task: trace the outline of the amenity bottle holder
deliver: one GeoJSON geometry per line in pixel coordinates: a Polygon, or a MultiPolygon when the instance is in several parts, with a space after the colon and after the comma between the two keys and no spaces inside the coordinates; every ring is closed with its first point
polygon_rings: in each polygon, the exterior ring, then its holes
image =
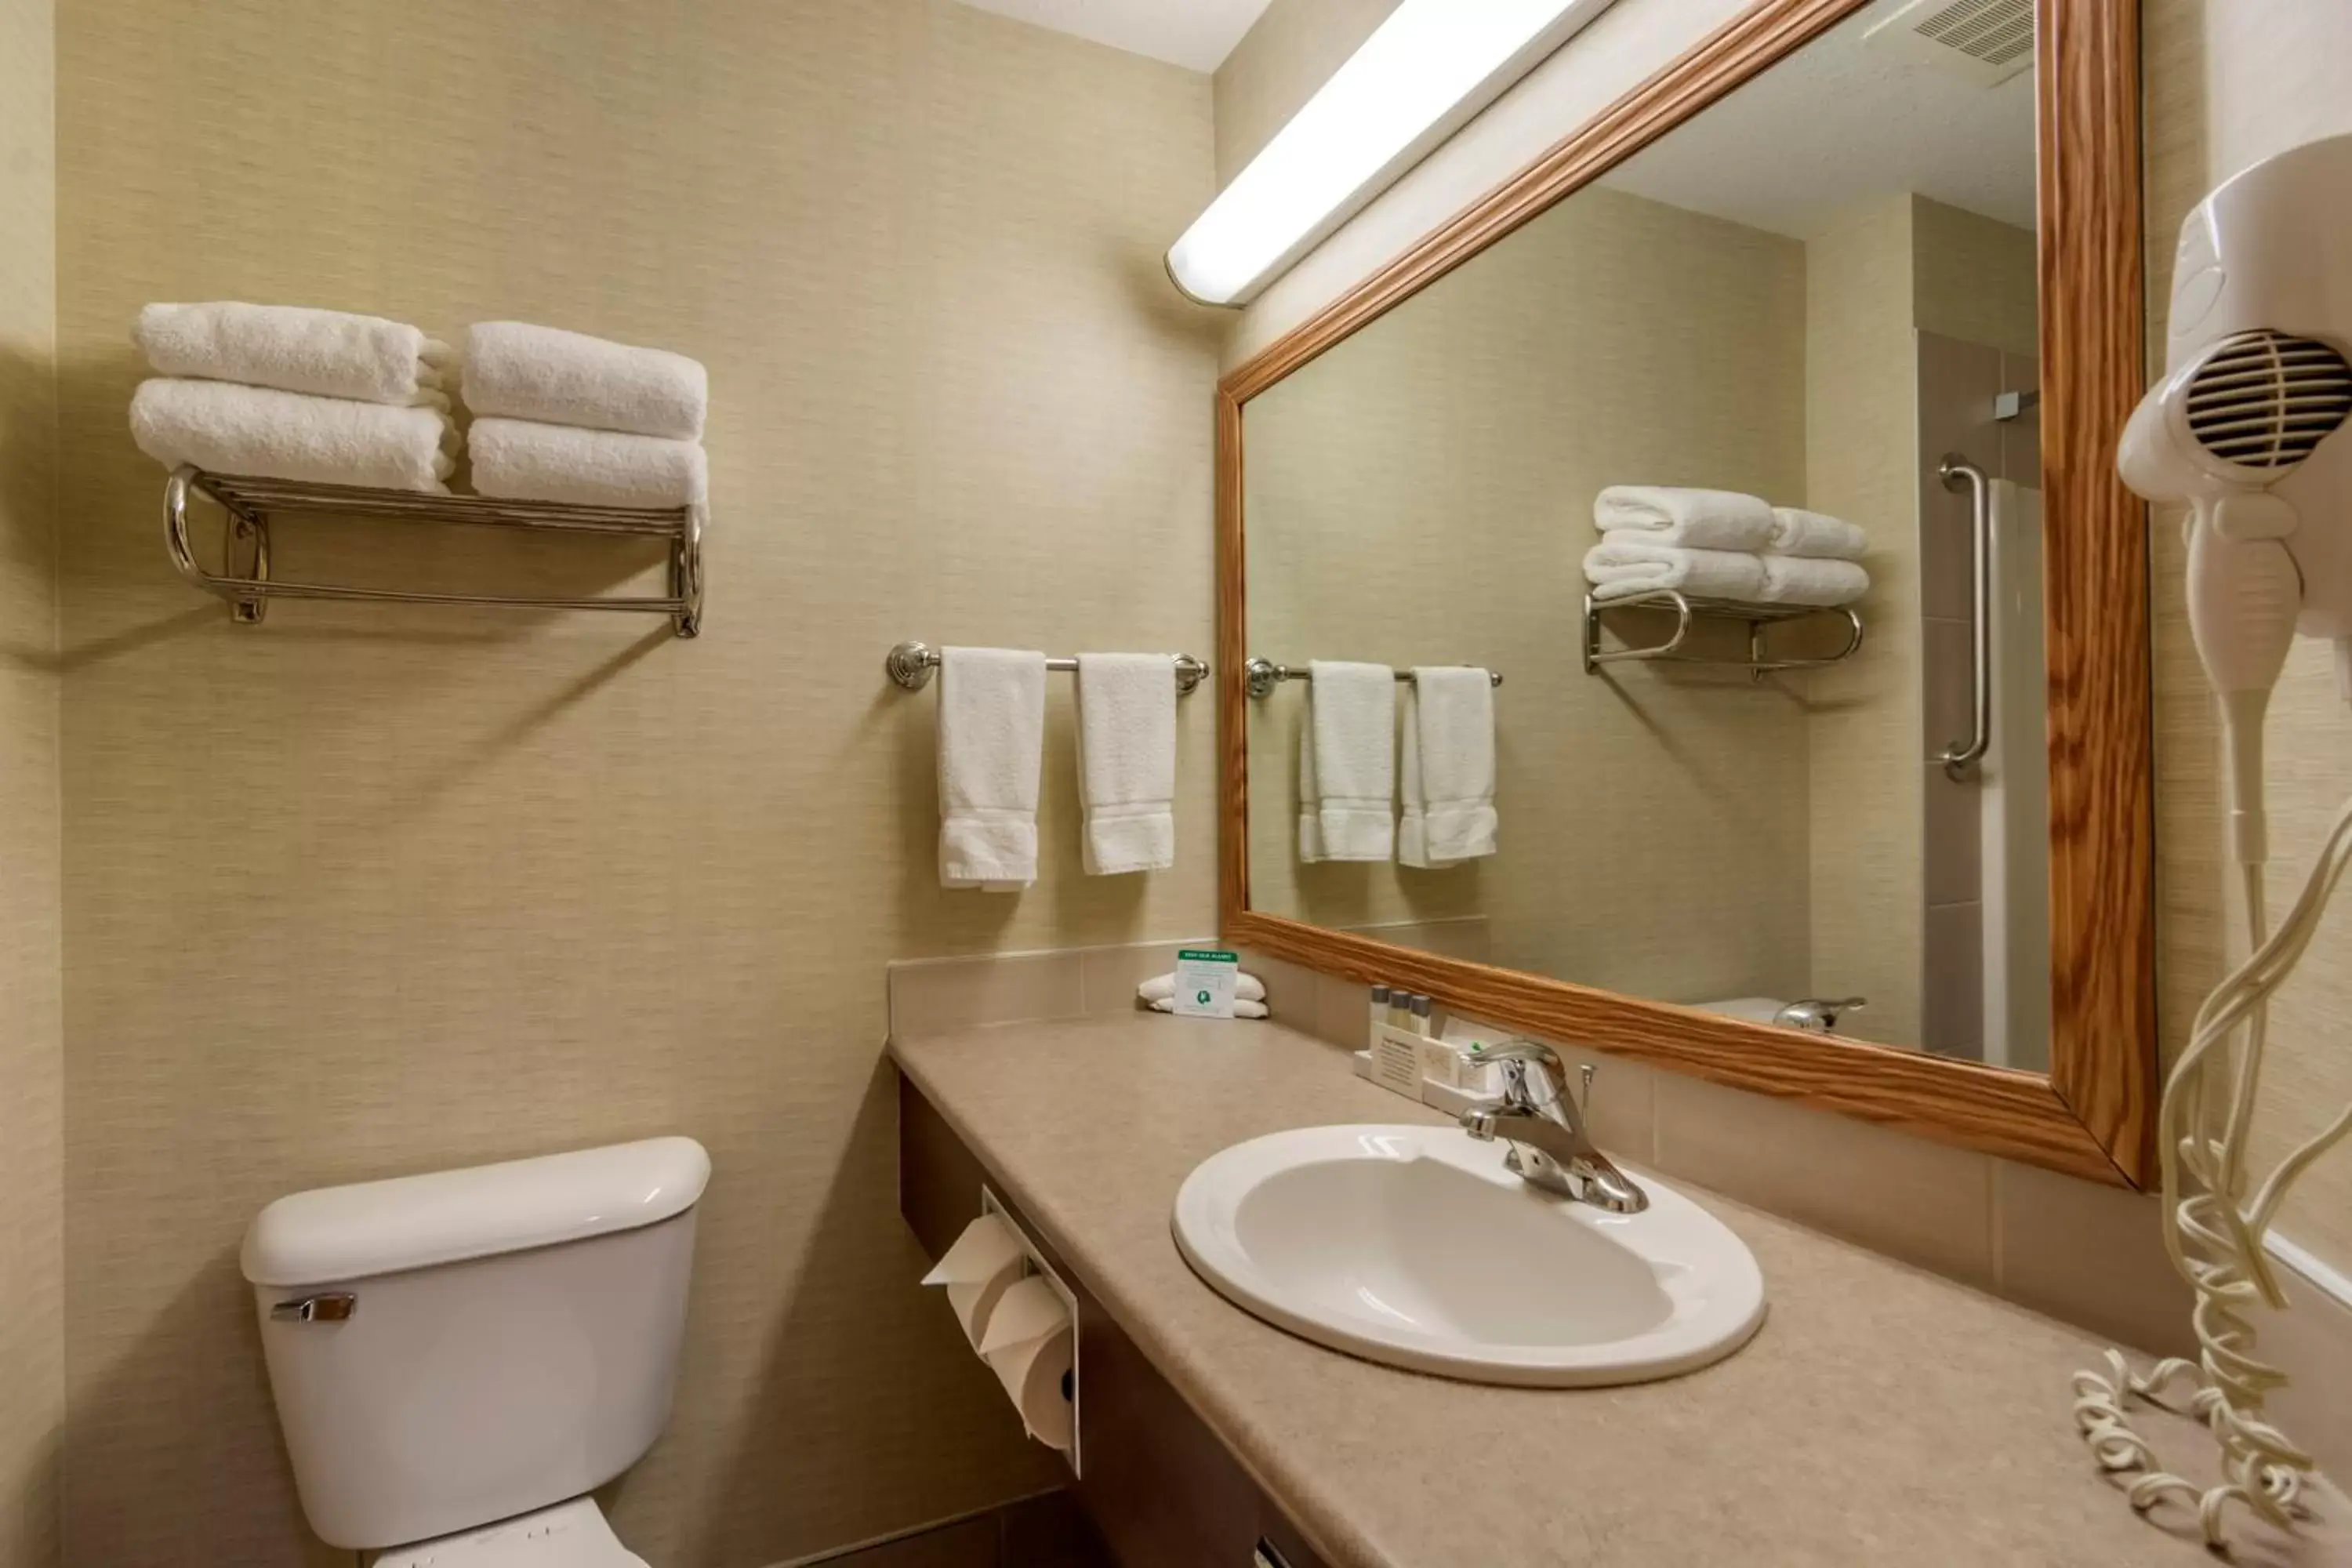
{"type": "Polygon", "coordinates": [[[574,505],[462,495],[439,495],[210,473],[184,465],[169,476],[165,491],[166,544],[174,567],[191,584],[228,601],[238,624],[259,624],[270,597],[548,609],[621,611],[667,615],[680,638],[698,635],[703,598],[702,534],[706,518],[700,507],[646,509],[574,505]],[[592,534],[659,539],[668,543],[668,593],[654,596],[458,595],[288,581],[271,574],[271,518],[284,515],[500,528],[552,534],[592,534]],[[219,504],[228,514],[223,570],[215,574],[198,563],[190,538],[186,504],[192,489],[219,504]]]}

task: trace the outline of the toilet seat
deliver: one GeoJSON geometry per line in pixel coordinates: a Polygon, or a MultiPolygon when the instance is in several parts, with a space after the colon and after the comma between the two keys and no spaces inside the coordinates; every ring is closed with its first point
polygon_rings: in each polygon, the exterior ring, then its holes
{"type": "Polygon", "coordinates": [[[388,1550],[373,1559],[373,1568],[649,1568],[617,1539],[592,1498],[583,1497],[474,1530],[388,1550]]]}

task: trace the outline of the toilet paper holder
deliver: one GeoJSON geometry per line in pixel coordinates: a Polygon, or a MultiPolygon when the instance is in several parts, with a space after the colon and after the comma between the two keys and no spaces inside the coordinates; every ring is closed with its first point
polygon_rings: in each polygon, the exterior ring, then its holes
{"type": "Polygon", "coordinates": [[[1081,1352],[1080,1316],[1076,1293],[1045,1258],[1021,1220],[984,1182],[981,1188],[982,1214],[996,1217],[1016,1238],[1024,1254],[1023,1278],[1041,1278],[1061,1300],[1071,1321],[1071,1367],[1065,1379],[1065,1393],[1071,1405],[1071,1443],[1065,1455],[1074,1479],[1082,1476],[1081,1352]]]}

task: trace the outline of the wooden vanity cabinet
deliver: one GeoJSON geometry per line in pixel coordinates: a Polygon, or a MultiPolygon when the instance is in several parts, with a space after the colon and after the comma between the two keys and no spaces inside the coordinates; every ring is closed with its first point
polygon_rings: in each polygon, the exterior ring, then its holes
{"type": "Polygon", "coordinates": [[[1280,1510],[1097,1301],[1084,1280],[1006,1198],[1003,1189],[914,1084],[898,1078],[900,1208],[927,1256],[937,1259],[982,1208],[981,1189],[985,1182],[1078,1297],[1079,1439],[1083,1467],[1072,1488],[1118,1568],[1326,1568],[1280,1510]]]}

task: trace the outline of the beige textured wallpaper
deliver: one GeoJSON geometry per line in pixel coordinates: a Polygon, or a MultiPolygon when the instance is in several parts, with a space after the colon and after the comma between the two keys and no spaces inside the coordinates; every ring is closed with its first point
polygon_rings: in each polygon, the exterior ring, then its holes
{"type": "Polygon", "coordinates": [[[1253,905],[1329,925],[1485,913],[1493,962],[1671,1001],[1801,993],[1806,983],[1806,718],[1800,689],[1727,672],[1636,665],[1590,677],[1578,665],[1582,554],[1592,542],[1591,498],[1609,482],[1685,483],[1801,500],[1804,489],[1805,253],[1796,241],[1614,191],[1582,193],[1247,405],[1250,620],[1252,651],[1286,663],[1320,658],[1486,665],[1507,676],[1496,696],[1500,852],[1444,871],[1296,860],[1297,734],[1308,711],[1308,688],[1287,685],[1251,713],[1253,905]]]}
{"type": "MultiPolygon", "coordinates": [[[[2341,65],[2352,45],[2352,9],[2309,0],[2252,8],[2215,0],[2146,0],[2150,369],[2162,364],[2171,256],[2182,217],[2210,186],[2261,158],[2316,137],[2352,131],[2352,102],[2341,90],[2341,65]]],[[[2199,1001],[2245,949],[2222,865],[2218,731],[2186,623],[2179,514],[2160,509],[2153,521],[2157,659],[2161,1014],[2168,1055],[2183,1046],[2199,1001]]],[[[2278,995],[2259,1121],[2258,1170],[2318,1130],[2352,1100],[2352,1053],[2344,1049],[2344,1020],[2352,1014],[2352,908],[2339,899],[2293,982],[2278,995]]],[[[2337,694],[2327,645],[2300,639],[2274,698],[2268,724],[2273,910],[2284,908],[2352,784],[2352,719],[2337,694]]],[[[2352,1271],[2352,1148],[2339,1148],[2305,1174],[2279,1226],[2339,1270],[2352,1271]]]]}
{"type": "MultiPolygon", "coordinates": [[[[69,1384],[66,1544],[75,1563],[288,1564],[306,1552],[235,1258],[243,1226],[269,1198],[301,1187],[678,1131],[712,1151],[683,1384],[669,1433],[616,1489],[617,1528],[664,1568],[753,1568],[1050,1485],[1052,1472],[937,1305],[896,1209],[882,970],[889,957],[1190,935],[1213,921],[1212,705],[1183,708],[1176,872],[1114,880],[1080,875],[1065,682],[1048,734],[1043,879],[1023,898],[942,893],[934,878],[933,700],[887,684],[880,658],[898,640],[1211,651],[1211,396],[1217,323],[1168,289],[1159,258],[1212,190],[1209,79],[939,0],[721,0],[698,5],[235,0],[197,7],[89,0],[58,17],[65,653],[69,1384]],[[128,441],[129,321],[142,301],[226,296],[380,310],[446,332],[509,314],[688,352],[710,365],[713,514],[706,634],[686,644],[641,619],[280,605],[254,630],[173,579],[156,532],[160,474],[128,441]]],[[[616,574],[614,559],[433,536],[362,545],[317,533],[288,538],[289,567],[528,584],[616,574]]]]}
{"type": "Polygon", "coordinates": [[[49,0],[0,0],[0,1568],[53,1568],[58,1562],[58,1454],[62,1436],[64,1385],[62,1209],[63,1068],[59,998],[60,907],[55,582],[56,486],[55,185],[53,8],[49,0]]]}

